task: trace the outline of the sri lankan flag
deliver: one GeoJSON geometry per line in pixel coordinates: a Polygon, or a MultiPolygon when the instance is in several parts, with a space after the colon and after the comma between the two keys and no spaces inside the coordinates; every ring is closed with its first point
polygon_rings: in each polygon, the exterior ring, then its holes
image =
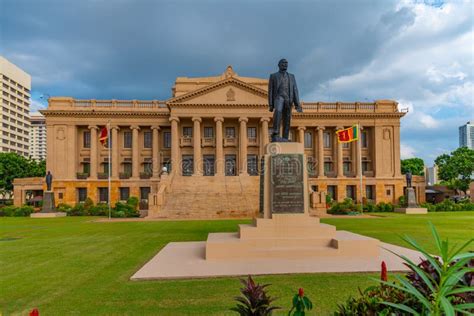
{"type": "Polygon", "coordinates": [[[99,140],[103,146],[106,146],[108,139],[108,132],[107,127],[103,127],[101,130],[99,138],[99,140]]]}
{"type": "Polygon", "coordinates": [[[337,131],[336,132],[338,138],[338,142],[341,143],[346,143],[354,141],[358,139],[358,129],[357,125],[352,126],[352,127],[344,129],[337,131]]]}

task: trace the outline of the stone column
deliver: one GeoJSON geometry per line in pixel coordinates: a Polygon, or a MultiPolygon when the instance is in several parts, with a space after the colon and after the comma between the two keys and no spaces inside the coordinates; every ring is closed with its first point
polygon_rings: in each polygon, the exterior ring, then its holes
{"type": "MultiPolygon", "coordinates": [[[[335,136],[335,141],[337,148],[337,177],[340,178],[340,177],[344,177],[343,170],[343,150],[342,143],[340,143],[337,139],[337,135],[333,135],[335,136]]],[[[344,128],[340,126],[338,126],[337,125],[336,130],[341,130],[344,128]]]]}
{"type": "Polygon", "coordinates": [[[152,177],[154,178],[158,178],[160,174],[160,165],[159,144],[159,133],[160,127],[158,126],[153,126],[151,127],[152,131],[152,177]]]}
{"type": "Polygon", "coordinates": [[[303,144],[304,146],[304,136],[306,128],[307,127],[302,126],[298,126],[298,142],[303,144]]]}
{"type": "Polygon", "coordinates": [[[112,146],[111,151],[112,149],[111,157],[112,161],[110,162],[112,163],[111,168],[112,168],[111,173],[111,177],[114,179],[118,179],[119,175],[119,168],[120,170],[119,159],[120,152],[119,149],[119,140],[118,133],[119,127],[117,126],[113,126],[109,129],[111,129],[111,134],[112,146]]]}
{"type": "Polygon", "coordinates": [[[98,165],[98,138],[97,134],[98,128],[97,126],[89,126],[90,132],[90,143],[91,141],[90,148],[90,179],[97,179],[98,165]]]}
{"type": "Polygon", "coordinates": [[[362,129],[361,125],[359,129],[360,135],[358,135],[358,140],[352,143],[353,145],[354,143],[355,153],[355,160],[354,158],[355,164],[354,166],[355,174],[359,180],[361,175],[362,175],[361,160],[360,162],[361,157],[359,155],[360,151],[361,153],[361,149],[362,143],[361,145],[362,137],[362,133],[363,127],[362,129]]]}
{"type": "Polygon", "coordinates": [[[266,117],[264,117],[260,119],[261,125],[261,135],[262,141],[260,147],[260,154],[263,155],[265,146],[269,143],[269,138],[268,129],[270,118],[266,117]]]}
{"type": "Polygon", "coordinates": [[[224,167],[225,165],[223,147],[223,123],[224,119],[221,117],[215,117],[214,120],[216,123],[216,155],[215,159],[216,167],[216,176],[223,176],[225,173],[224,167]]]}
{"type": "MultiPolygon", "coordinates": [[[[399,177],[403,174],[401,174],[400,145],[400,126],[401,125],[397,124],[393,126],[394,130],[394,138],[393,136],[394,152],[393,158],[394,160],[394,177],[399,177]]],[[[417,195],[420,197],[421,199],[421,195],[417,195]]],[[[472,136],[472,131],[471,134],[472,136]]]]}
{"type": "Polygon", "coordinates": [[[201,148],[201,132],[200,125],[201,121],[202,121],[200,117],[194,117],[192,118],[193,124],[193,149],[194,161],[193,165],[194,169],[193,175],[195,176],[202,175],[202,170],[201,163],[202,165],[201,148]]]}
{"type": "Polygon", "coordinates": [[[172,173],[175,174],[179,174],[179,172],[181,168],[180,164],[179,149],[179,139],[178,128],[179,118],[177,117],[170,117],[171,127],[171,151],[172,173]]]}
{"type": "Polygon", "coordinates": [[[324,134],[325,127],[321,126],[317,128],[318,132],[318,150],[317,154],[318,164],[318,178],[323,178],[325,177],[324,172],[324,137],[323,132],[324,134]]]}
{"type": "Polygon", "coordinates": [[[139,178],[139,164],[140,166],[139,159],[139,127],[135,125],[129,126],[132,131],[132,178],[137,179],[139,178]]]}
{"type": "Polygon", "coordinates": [[[240,174],[243,175],[248,175],[247,168],[247,126],[248,118],[244,117],[240,117],[239,119],[240,127],[240,174]]]}

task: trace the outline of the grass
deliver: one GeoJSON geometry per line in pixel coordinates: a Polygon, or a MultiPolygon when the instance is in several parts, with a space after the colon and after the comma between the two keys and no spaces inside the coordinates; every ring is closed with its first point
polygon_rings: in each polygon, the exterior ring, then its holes
{"type": "MultiPolygon", "coordinates": [[[[236,278],[225,278],[131,282],[129,277],[169,242],[206,240],[208,232],[236,231],[238,223],[250,222],[240,220],[204,221],[175,221],[98,223],[89,217],[70,217],[53,219],[0,218],[0,315],[23,314],[36,307],[42,315],[118,315],[187,315],[234,315],[227,310],[234,305],[233,297],[239,295],[239,283],[236,278]]],[[[347,218],[325,219],[324,222],[336,225],[339,230],[347,230],[378,238],[384,241],[405,246],[396,235],[409,234],[434,251],[434,246],[430,238],[427,222],[432,220],[442,236],[458,242],[471,237],[474,231],[474,213],[437,213],[409,216],[394,214],[384,214],[377,218],[347,218]]],[[[279,298],[276,303],[288,312],[292,296],[301,286],[314,303],[313,315],[330,315],[337,305],[351,295],[356,295],[358,287],[364,288],[373,283],[367,278],[375,274],[310,274],[255,277],[258,282],[271,283],[270,294],[279,298]]]]}

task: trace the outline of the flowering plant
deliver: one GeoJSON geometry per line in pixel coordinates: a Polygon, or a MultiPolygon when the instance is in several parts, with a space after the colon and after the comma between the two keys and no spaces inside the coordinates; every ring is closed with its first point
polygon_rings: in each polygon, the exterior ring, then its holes
{"type": "Polygon", "coordinates": [[[288,314],[288,315],[299,316],[304,316],[305,314],[305,310],[311,310],[313,306],[311,300],[305,296],[304,297],[304,292],[303,288],[299,288],[299,289],[298,293],[294,295],[292,303],[293,305],[288,314]]]}

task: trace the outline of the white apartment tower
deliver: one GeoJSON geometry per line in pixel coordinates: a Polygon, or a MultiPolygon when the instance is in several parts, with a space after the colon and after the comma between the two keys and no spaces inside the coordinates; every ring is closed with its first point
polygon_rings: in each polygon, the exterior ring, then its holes
{"type": "Polygon", "coordinates": [[[18,67],[7,60],[0,55],[0,94],[1,114],[0,137],[0,152],[14,152],[27,157],[29,156],[29,142],[30,128],[29,115],[31,80],[31,76],[18,67]]]}
{"type": "Polygon", "coordinates": [[[459,147],[467,147],[474,150],[474,122],[467,122],[466,124],[459,127],[459,147]]]}
{"type": "Polygon", "coordinates": [[[35,160],[46,160],[46,129],[45,118],[40,112],[30,113],[30,122],[31,126],[30,130],[29,149],[30,157],[35,160]]]}

